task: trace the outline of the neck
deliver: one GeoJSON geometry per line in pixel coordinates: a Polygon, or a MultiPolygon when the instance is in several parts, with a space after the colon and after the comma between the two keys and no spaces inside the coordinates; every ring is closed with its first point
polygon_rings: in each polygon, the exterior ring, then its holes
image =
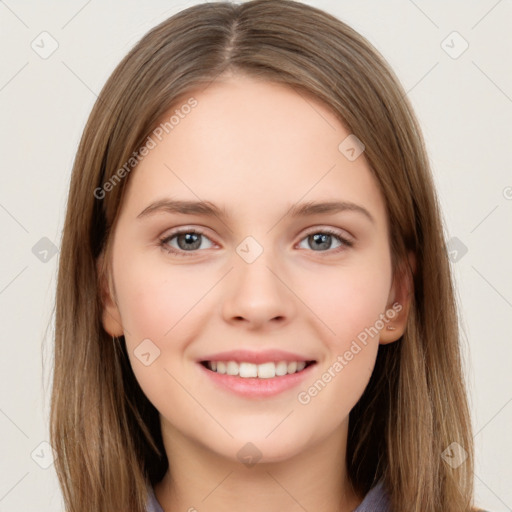
{"type": "Polygon", "coordinates": [[[159,483],[154,486],[155,495],[165,512],[172,512],[177,510],[215,512],[233,510],[277,512],[303,512],[308,509],[317,512],[352,512],[362,500],[353,489],[347,478],[345,460],[348,418],[340,430],[336,430],[331,437],[288,459],[276,462],[260,462],[250,467],[239,462],[219,455],[183,436],[176,431],[162,430],[170,470],[159,483]]]}

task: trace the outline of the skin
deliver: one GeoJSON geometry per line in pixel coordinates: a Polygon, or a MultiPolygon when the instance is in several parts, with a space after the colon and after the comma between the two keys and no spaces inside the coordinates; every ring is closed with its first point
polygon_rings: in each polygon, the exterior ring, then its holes
{"type": "MultiPolygon", "coordinates": [[[[144,159],[132,174],[113,236],[110,283],[105,283],[104,328],[113,336],[125,335],[130,361],[141,388],[160,413],[163,439],[171,470],[154,489],[163,510],[243,511],[351,511],[364,499],[351,489],[344,466],[349,413],[362,394],[372,373],[379,345],[396,341],[403,334],[408,310],[407,283],[393,279],[385,203],[363,154],[351,162],[337,148],[349,133],[326,106],[285,86],[236,75],[224,75],[205,89],[190,92],[199,103],[144,159]],[[196,362],[203,355],[240,348],[259,350],[274,348],[301,353],[318,362],[308,379],[298,387],[265,400],[243,398],[214,386],[196,362]],[[398,301],[403,309],[376,335],[354,357],[306,406],[297,400],[297,392],[309,389],[362,332],[398,301]],[[168,198],[187,200],[206,200],[226,208],[229,218],[159,212],[137,218],[153,201],[168,198]],[[284,217],[290,206],[302,201],[346,200],[365,208],[374,220],[355,210],[291,219],[284,217]],[[204,229],[200,247],[180,257],[164,250],[159,240],[179,227],[204,229]],[[264,251],[253,263],[247,263],[235,250],[248,235],[254,238],[264,251]],[[145,338],[160,349],[160,356],[146,367],[133,353],[145,338]],[[259,462],[250,468],[239,461],[236,454],[249,441],[262,453],[259,462]],[[350,248],[334,237],[324,247],[307,236],[331,228],[354,243],[350,248]]],[[[183,236],[166,243],[185,253],[183,236]]]]}

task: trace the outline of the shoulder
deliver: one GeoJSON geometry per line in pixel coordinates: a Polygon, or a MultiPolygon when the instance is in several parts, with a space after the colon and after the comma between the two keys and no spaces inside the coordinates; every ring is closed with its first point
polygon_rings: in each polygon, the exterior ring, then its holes
{"type": "MultiPolygon", "coordinates": [[[[383,480],[379,480],[370,490],[357,508],[352,512],[392,512],[390,502],[389,496],[384,486],[383,480]]],[[[471,512],[492,512],[482,508],[474,507],[471,512]]]]}
{"type": "Polygon", "coordinates": [[[352,512],[391,512],[389,496],[386,491],[382,480],[379,480],[376,485],[372,487],[358,507],[352,512]]]}
{"type": "MultiPolygon", "coordinates": [[[[391,512],[390,501],[382,480],[381,480],[373,487],[372,487],[358,507],[352,512],[391,512]]],[[[149,483],[147,487],[148,493],[148,500],[146,510],[146,512],[164,512],[157,500],[152,486],[149,483]]],[[[472,512],[491,512],[487,510],[479,508],[473,508],[472,512]]]]}
{"type": "Polygon", "coordinates": [[[148,483],[147,486],[147,490],[148,498],[146,508],[146,512],[163,512],[163,510],[157,500],[152,485],[148,483]]]}

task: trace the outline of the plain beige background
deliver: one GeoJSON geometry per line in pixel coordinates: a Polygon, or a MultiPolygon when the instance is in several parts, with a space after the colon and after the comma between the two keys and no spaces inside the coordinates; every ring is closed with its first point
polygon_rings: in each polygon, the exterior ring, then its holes
{"type": "MultiPolygon", "coordinates": [[[[193,2],[155,0],[145,3],[131,0],[47,2],[6,0],[0,3],[0,39],[1,44],[0,95],[1,121],[0,221],[2,248],[0,255],[0,306],[2,337],[0,404],[0,512],[16,510],[46,512],[63,510],[61,495],[53,467],[51,449],[47,443],[52,347],[52,329],[44,339],[46,326],[51,322],[59,244],[71,168],[78,141],[96,96],[117,63],[150,28],[193,2]]],[[[423,129],[444,213],[461,309],[466,370],[475,429],[476,457],[476,502],[483,507],[496,512],[512,510],[512,444],[510,438],[512,419],[512,325],[512,278],[509,265],[512,260],[512,180],[510,146],[512,141],[511,4],[505,0],[476,2],[319,0],[303,2],[325,9],[358,30],[384,55],[400,78],[415,109],[423,129]]]]}

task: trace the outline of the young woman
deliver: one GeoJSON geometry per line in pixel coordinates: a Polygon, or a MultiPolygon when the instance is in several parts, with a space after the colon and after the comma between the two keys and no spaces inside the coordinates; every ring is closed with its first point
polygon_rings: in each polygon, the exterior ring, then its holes
{"type": "Polygon", "coordinates": [[[421,132],[402,86],[378,52],[350,27],[321,10],[289,0],[256,0],[241,4],[207,3],[184,10],[150,31],[118,66],[99,95],[84,132],[74,166],[62,242],[57,295],[55,365],[51,415],[51,442],[58,456],[55,463],[68,512],[102,511],[265,510],[463,512],[473,509],[473,444],[460,352],[455,303],[441,220],[421,132]]]}

